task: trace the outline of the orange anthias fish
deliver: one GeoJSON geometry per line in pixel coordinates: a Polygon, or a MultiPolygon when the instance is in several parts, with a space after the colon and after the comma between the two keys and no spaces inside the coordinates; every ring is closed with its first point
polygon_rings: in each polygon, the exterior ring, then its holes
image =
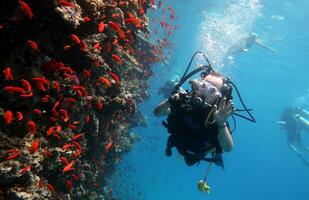
{"type": "Polygon", "coordinates": [[[104,31],[105,27],[105,25],[103,21],[101,21],[98,25],[98,32],[101,33],[104,31]]]}
{"type": "Polygon", "coordinates": [[[11,68],[10,67],[6,67],[3,71],[3,73],[6,81],[7,80],[13,80],[13,77],[11,72],[11,68]]]}
{"type": "Polygon", "coordinates": [[[64,165],[68,165],[69,163],[67,159],[65,158],[67,157],[61,156],[59,158],[64,165]]]}
{"type": "MultiPolygon", "coordinates": [[[[90,78],[91,76],[91,72],[85,69],[83,71],[83,77],[86,78],[90,78]]],[[[98,42],[98,44],[99,44],[99,43],[98,42]]]]}
{"type": "Polygon", "coordinates": [[[25,167],[20,171],[20,174],[26,173],[25,172],[30,170],[31,169],[31,165],[29,165],[25,167]]]}
{"type": "Polygon", "coordinates": [[[121,64],[121,60],[119,56],[116,54],[112,54],[113,59],[118,63],[116,64],[121,64]]]}
{"type": "Polygon", "coordinates": [[[113,80],[115,80],[115,81],[118,85],[120,83],[120,79],[115,73],[111,72],[109,72],[109,73],[113,80]]]}
{"type": "Polygon", "coordinates": [[[32,12],[31,8],[28,4],[23,1],[19,1],[20,6],[22,10],[29,19],[32,19],[33,15],[34,16],[32,12]]]}
{"type": "Polygon", "coordinates": [[[39,50],[37,43],[31,40],[27,40],[28,45],[34,50],[39,50]]]}
{"type": "Polygon", "coordinates": [[[100,101],[98,101],[97,108],[97,110],[101,110],[103,107],[103,103],[100,101]]]}
{"type": "Polygon", "coordinates": [[[17,111],[16,114],[15,120],[17,121],[21,121],[23,118],[23,114],[21,112],[17,111]]]}
{"type": "Polygon", "coordinates": [[[32,88],[30,83],[28,83],[30,82],[24,79],[21,79],[21,81],[23,85],[23,86],[27,92],[32,91],[32,88]]]}
{"type": "Polygon", "coordinates": [[[38,140],[36,140],[32,142],[31,147],[28,148],[30,149],[28,149],[31,154],[34,154],[36,152],[40,145],[40,141],[38,140]]]}
{"type": "Polygon", "coordinates": [[[112,146],[113,142],[109,142],[109,143],[105,145],[105,150],[108,151],[109,151],[112,146]]]}
{"type": "Polygon", "coordinates": [[[84,137],[84,133],[82,133],[75,135],[72,139],[73,141],[78,139],[82,137],[83,135],[84,137]]]}
{"type": "Polygon", "coordinates": [[[72,7],[73,8],[77,6],[74,4],[74,3],[66,1],[67,0],[58,0],[58,4],[61,6],[65,6],[72,7]]]}
{"type": "Polygon", "coordinates": [[[7,125],[11,123],[13,118],[13,114],[12,111],[8,110],[7,110],[4,115],[4,118],[5,122],[7,125]]]}
{"type": "Polygon", "coordinates": [[[29,122],[28,120],[27,127],[29,132],[35,134],[37,133],[37,130],[36,125],[34,121],[30,120],[29,122]]]}
{"type": "Polygon", "coordinates": [[[12,86],[7,86],[3,88],[3,90],[11,94],[15,93],[19,93],[23,95],[24,94],[26,93],[24,89],[20,87],[12,86]]]}
{"type": "Polygon", "coordinates": [[[64,167],[63,172],[63,173],[74,170],[74,168],[72,168],[72,167],[74,163],[72,160],[71,162],[64,167]]]}
{"type": "Polygon", "coordinates": [[[80,44],[81,42],[81,41],[77,35],[73,34],[70,35],[72,39],[75,43],[80,44]]]}
{"type": "Polygon", "coordinates": [[[53,185],[52,185],[48,183],[47,182],[46,186],[49,191],[53,193],[57,193],[56,192],[53,185]]]}
{"type": "Polygon", "coordinates": [[[68,122],[69,120],[69,116],[66,110],[62,109],[60,109],[59,112],[60,112],[62,116],[60,117],[62,118],[64,122],[68,122]]]}
{"type": "Polygon", "coordinates": [[[106,78],[101,76],[101,77],[98,78],[98,81],[102,84],[107,86],[108,87],[112,86],[111,85],[111,82],[106,78]]]}

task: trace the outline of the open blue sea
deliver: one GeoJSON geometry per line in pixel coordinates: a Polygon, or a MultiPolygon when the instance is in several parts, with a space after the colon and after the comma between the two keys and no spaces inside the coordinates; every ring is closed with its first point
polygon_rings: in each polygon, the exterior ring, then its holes
{"type": "MultiPolygon", "coordinates": [[[[275,121],[279,119],[282,111],[286,107],[295,105],[300,98],[304,100],[305,106],[309,107],[309,1],[298,0],[170,0],[165,3],[169,5],[176,11],[177,23],[180,27],[169,40],[175,44],[170,54],[169,62],[165,64],[158,63],[153,67],[154,73],[150,81],[150,99],[140,104],[139,108],[148,119],[148,126],[134,129],[133,132],[141,137],[140,141],[135,144],[131,152],[123,156],[112,179],[115,196],[121,200],[194,200],[204,199],[213,200],[274,200],[309,200],[309,169],[287,145],[287,134],[275,121]],[[247,107],[252,109],[257,122],[253,123],[237,117],[237,129],[233,132],[234,148],[230,153],[224,153],[225,170],[213,165],[206,183],[211,186],[211,194],[201,193],[197,188],[197,182],[204,177],[207,163],[202,162],[198,165],[187,167],[182,157],[174,148],[172,157],[165,157],[166,142],[168,135],[166,129],[160,124],[165,118],[157,118],[153,115],[153,111],[157,104],[164,100],[162,96],[158,95],[158,89],[168,80],[176,74],[182,75],[193,53],[198,50],[204,51],[214,68],[230,78],[236,84],[247,107]],[[243,46],[245,39],[252,33],[256,33],[262,42],[277,51],[274,52],[254,44],[244,51],[236,51],[243,46]]],[[[309,132],[302,132],[303,144],[309,146],[309,132]]],[[[233,94],[236,106],[241,108],[237,95],[233,94]]],[[[309,152],[302,151],[305,158],[309,160],[309,152]]],[[[200,59],[194,64],[204,62],[200,59]]]]}

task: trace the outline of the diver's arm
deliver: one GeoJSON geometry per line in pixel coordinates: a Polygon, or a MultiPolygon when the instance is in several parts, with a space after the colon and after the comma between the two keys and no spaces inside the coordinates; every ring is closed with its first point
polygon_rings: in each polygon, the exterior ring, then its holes
{"type": "Polygon", "coordinates": [[[300,122],[301,122],[304,126],[309,127],[309,121],[303,117],[299,117],[300,122]]]}
{"type": "Polygon", "coordinates": [[[226,124],[226,122],[229,116],[233,113],[234,109],[234,107],[231,99],[227,101],[225,97],[219,101],[218,105],[214,105],[213,107],[214,117],[218,126],[218,141],[223,151],[228,152],[230,152],[232,150],[233,146],[233,140],[230,132],[226,124]]]}
{"type": "Polygon", "coordinates": [[[154,111],[154,115],[158,117],[164,116],[169,114],[170,112],[170,108],[169,110],[170,105],[168,99],[164,101],[157,106],[154,111]]]}
{"type": "Polygon", "coordinates": [[[301,109],[302,114],[307,115],[305,116],[309,117],[309,111],[305,109],[301,109]]]}
{"type": "Polygon", "coordinates": [[[219,129],[218,139],[220,146],[225,152],[230,152],[232,150],[233,146],[233,140],[230,132],[226,124],[226,123],[223,125],[219,125],[218,131],[219,129]]]}

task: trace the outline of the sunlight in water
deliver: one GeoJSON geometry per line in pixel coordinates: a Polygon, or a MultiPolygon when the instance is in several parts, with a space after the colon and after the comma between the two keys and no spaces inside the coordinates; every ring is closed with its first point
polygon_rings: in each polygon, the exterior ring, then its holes
{"type": "Polygon", "coordinates": [[[247,50],[246,48],[251,46],[249,39],[251,35],[251,31],[252,27],[259,15],[263,6],[258,0],[239,0],[227,5],[229,6],[222,11],[224,12],[215,12],[203,11],[202,17],[204,18],[200,26],[200,32],[197,38],[197,48],[203,51],[211,62],[215,68],[220,69],[224,67],[224,63],[228,62],[233,64],[233,55],[236,53],[247,50]]]}

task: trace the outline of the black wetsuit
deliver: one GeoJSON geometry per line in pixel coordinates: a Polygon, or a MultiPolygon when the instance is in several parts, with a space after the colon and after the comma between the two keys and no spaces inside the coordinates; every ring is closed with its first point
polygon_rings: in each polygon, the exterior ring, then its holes
{"type": "Polygon", "coordinates": [[[211,149],[216,148],[217,153],[221,153],[222,151],[217,139],[218,133],[218,128],[215,123],[209,124],[205,128],[204,120],[206,119],[210,109],[205,109],[198,107],[189,107],[189,110],[181,107],[181,101],[177,102],[171,102],[171,114],[168,116],[167,123],[168,132],[170,133],[167,144],[167,151],[170,151],[171,147],[176,147],[179,153],[184,156],[186,164],[190,166],[198,162],[205,157],[205,153],[211,149]]]}

